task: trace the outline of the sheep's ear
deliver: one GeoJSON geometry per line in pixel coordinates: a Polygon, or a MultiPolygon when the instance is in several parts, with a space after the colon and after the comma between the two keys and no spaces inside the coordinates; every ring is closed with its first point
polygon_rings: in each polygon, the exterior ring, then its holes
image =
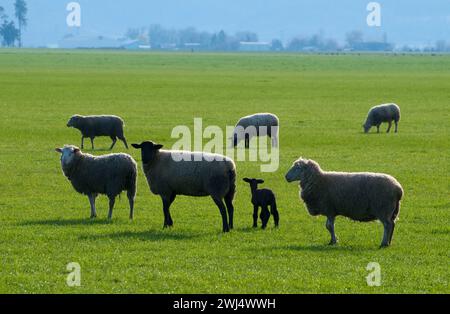
{"type": "Polygon", "coordinates": [[[243,182],[244,181],[248,183],[249,183],[252,181],[248,178],[243,178],[243,182]]]}
{"type": "Polygon", "coordinates": [[[139,144],[137,144],[133,143],[132,145],[131,143],[132,147],[134,147],[136,149],[141,149],[141,145],[139,144]]]}
{"type": "Polygon", "coordinates": [[[154,144],[154,149],[158,150],[162,148],[164,146],[160,144],[156,144],[155,146],[154,144]]]}
{"type": "Polygon", "coordinates": [[[259,184],[265,183],[264,182],[264,180],[262,179],[258,179],[255,181],[259,184]]]}
{"type": "Polygon", "coordinates": [[[73,153],[75,154],[80,152],[80,149],[78,148],[74,148],[73,153]]]}
{"type": "Polygon", "coordinates": [[[55,151],[59,153],[62,153],[62,149],[60,148],[55,148],[55,151]]]}

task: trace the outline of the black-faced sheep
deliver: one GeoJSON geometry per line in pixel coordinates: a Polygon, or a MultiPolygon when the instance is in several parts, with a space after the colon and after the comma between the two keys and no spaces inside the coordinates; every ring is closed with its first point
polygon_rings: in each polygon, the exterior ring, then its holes
{"type": "Polygon", "coordinates": [[[367,222],[379,219],[384,225],[384,234],[381,246],[385,247],[390,245],[395,226],[395,221],[398,216],[400,207],[400,201],[403,195],[403,190],[399,182],[391,176],[384,174],[363,172],[359,173],[329,172],[323,171],[315,161],[301,158],[295,161],[286,175],[286,180],[290,182],[300,180],[301,192],[300,196],[306,205],[308,211],[312,216],[323,215],[327,217],[326,226],[331,235],[330,245],[337,242],[334,230],[335,217],[341,215],[357,221],[367,222]]]}
{"type": "Polygon", "coordinates": [[[68,127],[73,127],[77,129],[82,133],[81,142],[81,149],[85,148],[84,147],[84,138],[90,138],[92,147],[94,150],[94,138],[98,136],[108,136],[113,140],[110,150],[112,150],[118,138],[122,141],[128,150],[127,142],[124,136],[123,128],[124,124],[123,120],[119,116],[107,115],[89,116],[73,115],[69,120],[67,124],[68,127]]]}
{"type": "Polygon", "coordinates": [[[257,136],[269,136],[272,140],[272,146],[276,147],[278,146],[279,126],[279,120],[277,116],[273,114],[269,113],[256,113],[258,114],[249,115],[241,118],[237,123],[234,130],[232,139],[233,147],[236,147],[241,140],[245,139],[245,148],[249,148],[249,143],[252,137],[257,136]]]}
{"type": "Polygon", "coordinates": [[[221,213],[223,226],[223,231],[226,232],[233,228],[233,215],[234,211],[233,202],[235,191],[235,186],[236,170],[234,162],[229,158],[222,155],[198,152],[160,150],[163,146],[150,141],[146,141],[139,144],[132,144],[133,147],[141,150],[141,154],[144,172],[146,176],[151,192],[161,197],[163,205],[164,219],[164,227],[171,227],[173,224],[169,209],[177,194],[198,197],[203,196],[211,196],[221,213]],[[227,222],[227,210],[229,219],[227,222]]]}
{"type": "Polygon", "coordinates": [[[379,130],[381,123],[386,122],[390,125],[388,125],[387,133],[389,134],[393,120],[395,124],[395,134],[398,130],[398,123],[400,119],[400,108],[395,104],[392,103],[388,104],[384,104],[372,107],[369,111],[365,123],[363,124],[364,132],[367,134],[372,126],[377,126],[377,134],[381,130],[379,130]]]}
{"type": "Polygon", "coordinates": [[[108,196],[109,200],[109,211],[108,218],[111,219],[116,196],[126,189],[130,208],[130,219],[133,219],[134,201],[136,193],[137,173],[137,164],[131,156],[122,153],[99,156],[94,156],[82,153],[76,146],[66,145],[62,148],[56,148],[57,152],[61,153],[61,166],[64,174],[77,192],[88,196],[91,207],[91,218],[96,218],[96,213],[95,200],[98,194],[103,194],[108,196]]]}
{"type": "Polygon", "coordinates": [[[258,189],[258,184],[264,183],[264,180],[260,179],[248,178],[243,178],[243,181],[249,183],[251,189],[252,197],[251,201],[254,207],[253,216],[253,227],[256,229],[257,225],[258,211],[261,206],[261,212],[260,217],[262,224],[262,228],[265,229],[271,213],[273,215],[274,219],[275,226],[278,227],[279,223],[279,214],[277,209],[276,200],[274,193],[269,189],[258,189]],[[270,205],[270,213],[268,208],[270,205]]]}

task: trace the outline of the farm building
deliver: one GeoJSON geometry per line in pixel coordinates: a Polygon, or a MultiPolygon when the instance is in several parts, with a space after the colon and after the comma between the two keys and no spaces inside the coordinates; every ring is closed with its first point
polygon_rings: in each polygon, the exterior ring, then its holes
{"type": "Polygon", "coordinates": [[[240,42],[239,45],[239,51],[254,52],[259,52],[270,51],[271,47],[271,44],[267,42],[240,42]]]}

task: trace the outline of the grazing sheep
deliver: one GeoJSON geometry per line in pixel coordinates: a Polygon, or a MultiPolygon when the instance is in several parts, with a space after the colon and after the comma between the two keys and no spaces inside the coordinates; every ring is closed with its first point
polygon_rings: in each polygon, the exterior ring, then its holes
{"type": "Polygon", "coordinates": [[[286,175],[286,180],[290,182],[300,180],[301,193],[300,197],[305,203],[308,211],[312,216],[323,215],[327,217],[326,226],[331,235],[330,244],[335,244],[337,240],[334,231],[334,221],[336,216],[341,215],[357,221],[366,222],[379,219],[384,225],[384,236],[380,247],[390,246],[395,225],[395,221],[398,216],[400,207],[400,201],[403,195],[402,187],[396,179],[389,175],[376,173],[355,173],[329,172],[323,171],[315,161],[300,158],[294,162],[291,168],[286,175]]]}
{"type": "Polygon", "coordinates": [[[164,221],[164,227],[171,227],[173,224],[169,209],[177,194],[182,195],[201,197],[199,196],[211,196],[221,213],[223,226],[223,231],[226,232],[233,228],[233,215],[234,211],[233,202],[235,191],[235,185],[236,171],[234,162],[229,158],[222,155],[198,152],[178,151],[160,150],[164,145],[156,144],[150,141],[146,141],[139,144],[131,144],[134,148],[141,149],[141,154],[144,172],[146,176],[151,192],[161,197],[163,203],[164,221]],[[183,155],[183,159],[177,158],[183,155]],[[228,211],[228,222],[226,209],[228,211]],[[225,200],[225,207],[222,200],[225,200]]]}
{"type": "Polygon", "coordinates": [[[234,130],[232,139],[233,143],[233,147],[236,147],[241,140],[245,138],[245,148],[248,148],[249,146],[250,139],[255,136],[267,136],[271,137],[272,141],[272,147],[278,147],[279,124],[279,120],[277,116],[273,114],[269,113],[258,113],[252,115],[246,116],[241,118],[237,123],[234,130]]]}
{"type": "Polygon", "coordinates": [[[278,227],[279,223],[279,214],[277,210],[276,199],[274,193],[269,189],[258,189],[258,184],[264,183],[264,180],[260,179],[248,178],[243,178],[243,181],[249,183],[251,188],[252,197],[251,201],[254,207],[253,218],[253,227],[256,228],[257,226],[258,210],[261,206],[261,212],[260,217],[262,224],[262,228],[265,229],[271,213],[274,218],[275,226],[278,227]],[[270,206],[270,211],[269,213],[268,206],[270,206]]]}
{"type": "Polygon", "coordinates": [[[104,194],[108,196],[109,200],[109,210],[108,219],[111,219],[116,196],[126,189],[130,208],[130,219],[133,219],[134,199],[136,194],[137,172],[137,164],[131,156],[123,153],[117,154],[110,154],[102,156],[94,156],[82,153],[78,147],[71,145],[66,145],[62,148],[54,149],[61,154],[61,164],[63,172],[78,193],[87,195],[89,199],[91,208],[91,218],[96,218],[96,213],[95,200],[98,194],[104,194]]]}
{"type": "Polygon", "coordinates": [[[367,118],[363,125],[364,131],[367,134],[372,126],[377,126],[377,134],[380,130],[379,129],[382,122],[388,122],[389,124],[387,131],[389,134],[393,120],[395,124],[395,134],[398,130],[398,123],[400,119],[400,109],[394,102],[389,104],[384,104],[377,106],[373,107],[369,110],[367,118]]]}
{"type": "Polygon", "coordinates": [[[118,138],[122,141],[128,150],[127,142],[124,136],[123,128],[124,124],[123,120],[117,116],[109,115],[89,116],[73,115],[69,120],[67,124],[68,127],[73,127],[81,131],[82,135],[81,140],[81,149],[85,148],[84,147],[84,138],[90,138],[92,147],[94,150],[94,138],[97,136],[110,136],[113,142],[110,148],[112,150],[118,138]]]}

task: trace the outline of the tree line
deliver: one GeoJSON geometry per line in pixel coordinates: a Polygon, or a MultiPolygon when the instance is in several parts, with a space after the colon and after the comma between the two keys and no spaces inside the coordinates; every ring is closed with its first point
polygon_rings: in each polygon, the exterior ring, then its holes
{"type": "Polygon", "coordinates": [[[27,17],[26,17],[28,10],[27,5],[25,0],[16,0],[14,4],[14,16],[17,20],[10,19],[5,10],[4,7],[0,6],[0,37],[2,46],[11,47],[15,47],[17,42],[18,47],[22,47],[22,36],[23,30],[27,25],[27,17]],[[17,21],[17,27],[15,26],[17,21]]]}
{"type": "MultiPolygon", "coordinates": [[[[157,24],[149,27],[135,28],[129,28],[124,35],[125,39],[134,40],[138,40],[145,44],[149,45],[154,49],[171,49],[176,48],[185,49],[195,44],[196,49],[202,50],[223,51],[234,51],[238,50],[240,46],[240,42],[258,42],[259,38],[257,33],[249,31],[238,32],[231,35],[222,30],[214,32],[199,31],[192,27],[181,29],[170,29],[157,24]]],[[[388,43],[386,34],[383,34],[381,41],[368,41],[363,38],[363,33],[359,31],[351,31],[346,34],[344,44],[339,44],[334,38],[326,38],[322,32],[307,36],[296,36],[286,43],[284,43],[278,38],[274,38],[269,43],[271,51],[331,51],[349,50],[362,51],[390,51],[394,49],[393,43],[388,43]]],[[[450,43],[440,40],[433,46],[421,48],[412,48],[408,46],[403,46],[398,50],[405,51],[446,51],[450,52],[450,43]]]]}

